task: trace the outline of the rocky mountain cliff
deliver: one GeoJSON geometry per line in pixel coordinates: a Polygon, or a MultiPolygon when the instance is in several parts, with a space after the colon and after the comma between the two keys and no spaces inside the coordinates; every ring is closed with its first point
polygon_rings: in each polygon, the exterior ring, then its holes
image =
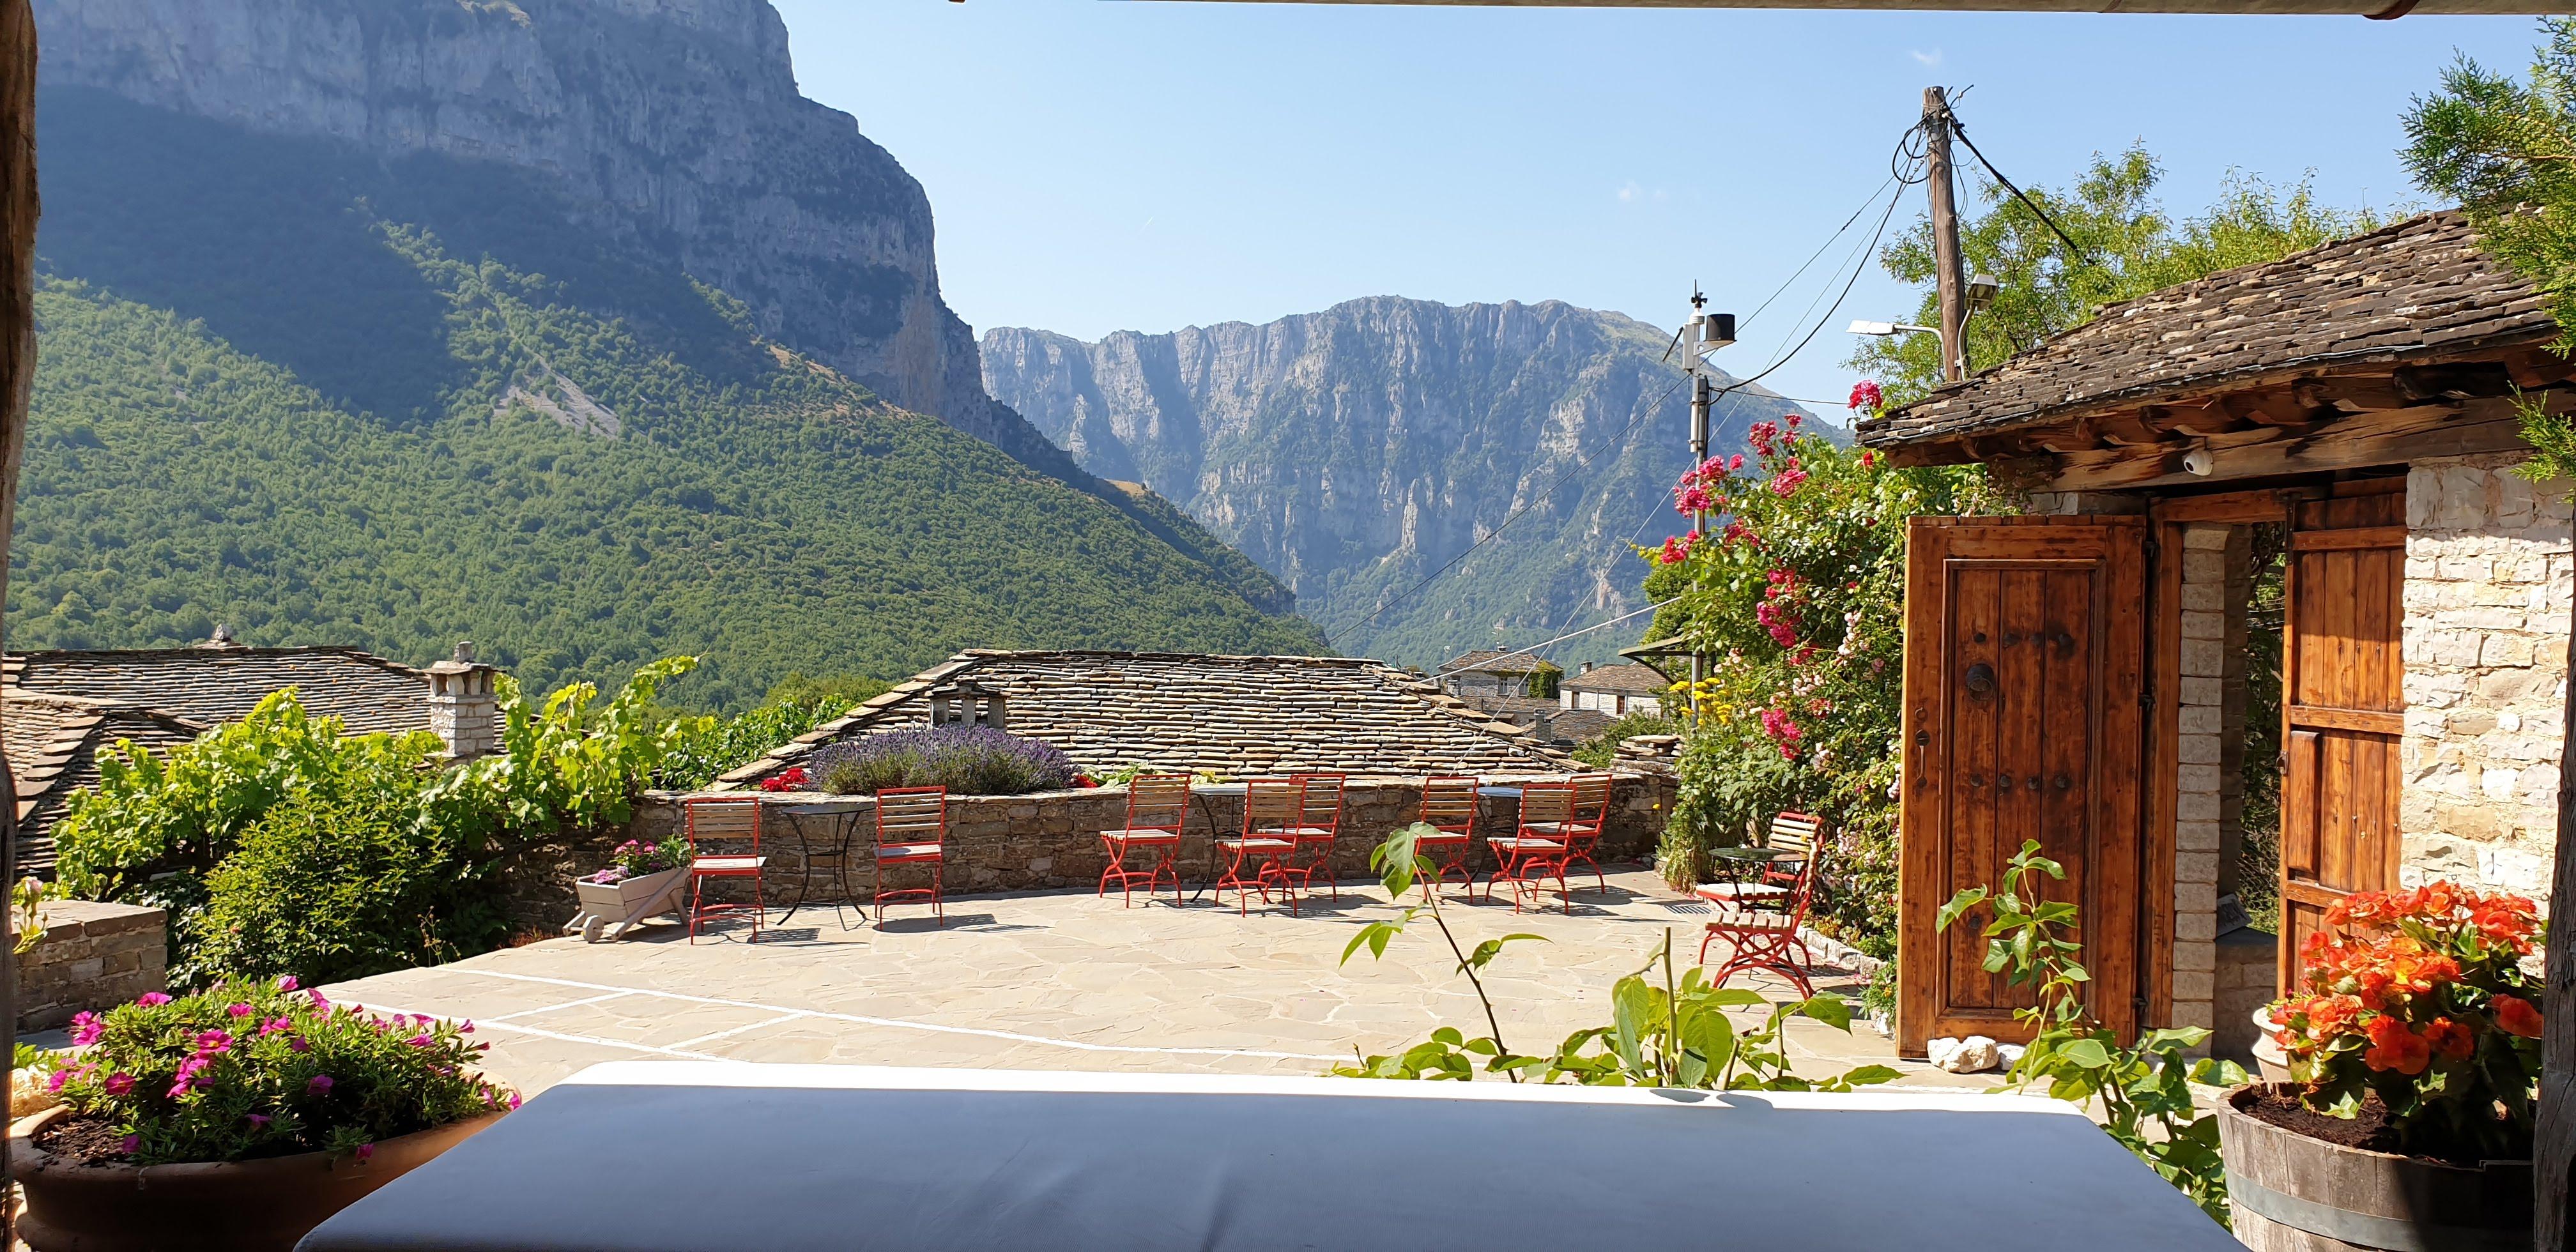
{"type": "MultiPolygon", "coordinates": [[[[1092,344],[1038,329],[991,329],[982,339],[985,383],[997,399],[1025,414],[1097,475],[1146,483],[1287,583],[1340,649],[1429,667],[1471,647],[1521,646],[1640,607],[1641,565],[1627,541],[1653,542],[1676,529],[1666,490],[1687,465],[1688,400],[1662,356],[1668,333],[1621,315],[1552,302],[1462,306],[1380,296],[1262,325],[1229,323],[1162,334],[1119,332],[1092,344]],[[1417,597],[1397,598],[1527,505],[1527,516],[1417,597]]],[[[1750,422],[1778,418],[1798,406],[1755,388],[1723,398],[1713,420],[1712,448],[1733,451],[1750,422]]],[[[1615,626],[1553,651],[1563,660],[1608,660],[1637,630],[1615,626]]]]}
{"type": "Polygon", "coordinates": [[[1068,468],[1024,421],[986,398],[971,330],[943,304],[936,280],[931,209],[921,186],[849,116],[798,95],[783,21],[765,0],[36,0],[45,85],[98,87],[128,100],[277,136],[338,139],[386,159],[431,153],[531,171],[553,185],[589,228],[667,257],[676,268],[745,302],[760,333],[824,361],[907,410],[934,415],[1045,470],[1068,468]]]}
{"type": "Polygon", "coordinates": [[[45,0],[37,9],[47,53],[36,102],[46,210],[38,238],[40,355],[13,555],[10,637],[20,647],[185,646],[222,622],[247,643],[346,643],[425,662],[465,637],[534,686],[577,676],[615,682],[637,661],[680,651],[708,660],[675,699],[735,708],[791,673],[902,675],[967,645],[1296,652],[1323,646],[1282,585],[1157,495],[1104,483],[983,391],[972,338],[938,300],[922,191],[846,118],[795,98],[776,14],[748,0],[45,0]]]}

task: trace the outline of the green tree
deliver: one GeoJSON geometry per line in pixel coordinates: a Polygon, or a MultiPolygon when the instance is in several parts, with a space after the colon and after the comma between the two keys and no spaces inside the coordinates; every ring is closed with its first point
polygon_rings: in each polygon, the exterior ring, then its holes
{"type": "MultiPolygon", "coordinates": [[[[2541,21],[2543,40],[2523,81],[2493,73],[2463,55],[2445,74],[2440,90],[2416,100],[2405,121],[2409,142],[2401,155],[2420,186],[2464,205],[2482,231],[2486,250],[2521,273],[2543,296],[2563,330],[2556,346],[2562,354],[2576,349],[2576,19],[2553,17],[2541,21]]],[[[2522,427],[2539,454],[2517,471],[2539,482],[2576,475],[2576,426],[2533,409],[2526,409],[2522,427]]]]}
{"type": "MultiPolygon", "coordinates": [[[[2244,173],[2231,177],[2220,201],[2201,215],[2176,220],[2155,198],[2163,167],[2140,146],[2112,155],[2098,155],[2065,191],[2029,187],[2030,198],[2084,250],[2075,255],[2041,217],[1999,184],[1970,172],[1972,195],[1986,210],[1961,222],[1961,249],[1969,272],[1995,275],[2001,288],[1991,304],[1970,321],[1967,350],[1971,369],[1988,368],[2088,320],[2108,305],[2235,266],[2266,262],[2378,224],[2371,212],[2338,210],[2318,203],[2307,180],[2283,187],[2244,173]]],[[[1938,337],[1918,334],[1867,341],[1847,363],[1880,383],[1890,404],[1902,404],[1928,393],[1941,379],[1938,337]]],[[[1938,304],[1932,233],[1927,217],[1882,251],[1886,272],[1923,290],[1915,321],[1937,325],[1938,304]]]]}

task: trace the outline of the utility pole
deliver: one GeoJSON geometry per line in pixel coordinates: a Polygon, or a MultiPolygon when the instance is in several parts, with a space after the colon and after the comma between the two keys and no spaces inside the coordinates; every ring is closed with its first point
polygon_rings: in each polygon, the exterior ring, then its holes
{"type": "MultiPolygon", "coordinates": [[[[1705,313],[1706,298],[1695,286],[1691,301],[1694,312],[1676,336],[1683,355],[1683,364],[1691,383],[1689,440],[1694,471],[1707,461],[1714,389],[1705,355],[1735,341],[1735,316],[1705,313]]],[[[1704,677],[1702,656],[1695,648],[1690,655],[1690,706],[1695,722],[1699,711],[1701,683],[1704,677]]],[[[1705,531],[1706,511],[1694,510],[1691,515],[1694,535],[1705,531]]]]}
{"type": "Polygon", "coordinates": [[[1943,87],[1927,87],[1923,94],[1923,125],[1925,129],[1929,202],[1936,266],[1943,382],[1957,383],[1965,380],[1967,303],[1965,270],[1960,242],[1952,163],[1952,120],[1943,87]]]}

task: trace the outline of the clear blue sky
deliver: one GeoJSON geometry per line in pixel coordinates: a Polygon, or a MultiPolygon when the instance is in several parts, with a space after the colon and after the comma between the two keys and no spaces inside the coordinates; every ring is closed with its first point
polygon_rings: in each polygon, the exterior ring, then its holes
{"type": "MultiPolygon", "coordinates": [[[[1279,316],[1387,292],[1448,302],[1560,299],[1673,326],[1695,278],[1738,313],[1768,296],[1885,178],[1893,140],[1919,113],[1922,86],[1974,87],[1957,108],[1978,143],[2016,182],[2061,184],[2094,152],[2142,141],[2166,164],[2165,204],[2188,213],[2210,202],[2230,168],[2291,180],[2311,169],[2327,201],[2387,208],[2417,201],[2394,157],[2403,109],[2462,50],[2493,66],[2521,68],[2537,40],[2529,18],[2202,18],[979,0],[781,0],[804,93],[852,114],[926,186],[936,214],[942,289],[969,324],[1038,326],[1080,336],[1279,316]]],[[[1912,302],[1872,267],[1816,345],[1769,379],[1793,397],[1841,397],[1851,317],[1901,318],[1912,302]]],[[[1718,363],[1741,375],[1767,362],[1824,279],[1813,270],[1718,363]]]]}

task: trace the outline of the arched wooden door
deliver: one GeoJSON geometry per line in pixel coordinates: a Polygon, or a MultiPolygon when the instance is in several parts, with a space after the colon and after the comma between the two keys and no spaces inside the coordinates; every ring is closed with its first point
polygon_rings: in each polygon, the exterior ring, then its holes
{"type": "Polygon", "coordinates": [[[2134,517],[1924,518],[1913,518],[1909,530],[1900,903],[1898,1041],[1901,1053],[1919,1056],[1930,1038],[1978,1034],[2010,1039],[2026,1035],[2012,1015],[2029,997],[1982,970],[1984,909],[1937,933],[1936,912],[1959,888],[1999,884],[2005,862],[2030,838],[2067,870],[2060,897],[2078,903],[2094,1013],[2123,1034],[2136,1027],[2145,621],[2145,521],[2134,517]]]}
{"type": "Polygon", "coordinates": [[[2283,654],[2284,682],[2279,986],[2293,986],[2300,944],[2322,927],[2324,912],[2346,893],[2394,888],[2401,852],[2398,819],[2404,710],[2401,640],[2406,529],[2404,478],[2338,485],[2336,498],[2300,502],[2295,514],[2286,584],[2288,612],[2283,654]]]}

